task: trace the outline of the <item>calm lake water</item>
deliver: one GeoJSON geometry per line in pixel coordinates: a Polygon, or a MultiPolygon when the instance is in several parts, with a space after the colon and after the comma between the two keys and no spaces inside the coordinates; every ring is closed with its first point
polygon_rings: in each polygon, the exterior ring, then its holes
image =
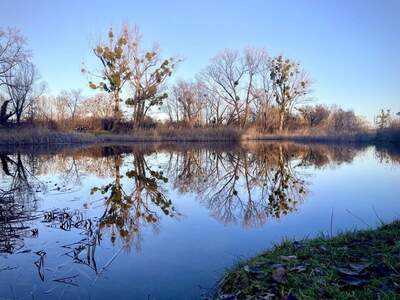
{"type": "Polygon", "coordinates": [[[93,147],[85,149],[57,149],[18,153],[3,151],[0,157],[0,297],[15,299],[197,299],[208,292],[226,269],[239,260],[259,253],[285,238],[300,239],[330,232],[336,233],[342,230],[377,226],[380,221],[388,222],[400,217],[400,150],[359,146],[304,145],[289,143],[250,143],[238,146],[220,144],[198,145],[146,145],[93,147]]]}

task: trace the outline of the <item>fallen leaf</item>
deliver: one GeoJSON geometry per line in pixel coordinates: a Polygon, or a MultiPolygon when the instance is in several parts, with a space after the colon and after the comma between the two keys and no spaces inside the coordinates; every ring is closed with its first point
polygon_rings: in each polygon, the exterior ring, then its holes
{"type": "Polygon", "coordinates": [[[306,271],[306,267],[303,265],[299,265],[297,266],[296,266],[290,269],[290,271],[293,271],[299,273],[306,271]]]}
{"type": "Polygon", "coordinates": [[[323,275],[325,273],[322,269],[317,267],[317,268],[314,269],[313,272],[318,275],[323,275]]]}
{"type": "Polygon", "coordinates": [[[291,256],[281,256],[281,259],[287,261],[296,260],[297,258],[297,256],[293,255],[289,255],[291,256]]]}
{"type": "Polygon", "coordinates": [[[244,271],[250,274],[255,275],[260,275],[264,274],[264,272],[260,266],[251,266],[247,265],[243,267],[244,271]]]}
{"type": "Polygon", "coordinates": [[[355,286],[358,287],[366,285],[369,282],[366,280],[362,279],[352,276],[346,275],[341,278],[341,282],[342,282],[347,285],[351,286],[355,286]]]}
{"type": "Polygon", "coordinates": [[[222,294],[224,295],[220,295],[219,298],[221,300],[233,300],[237,299],[235,295],[231,294],[222,294]]]}
{"type": "Polygon", "coordinates": [[[285,283],[287,280],[287,272],[286,268],[282,267],[278,267],[278,268],[273,269],[272,274],[272,278],[275,282],[280,283],[285,283]]]}
{"type": "Polygon", "coordinates": [[[270,300],[274,299],[275,295],[276,294],[270,293],[269,293],[262,295],[258,296],[257,300],[258,299],[265,300],[270,300]]]}
{"type": "Polygon", "coordinates": [[[338,267],[336,268],[338,272],[344,275],[355,276],[359,275],[359,272],[354,271],[347,268],[338,267]]]}
{"type": "Polygon", "coordinates": [[[359,273],[360,273],[366,269],[370,266],[371,266],[372,263],[350,263],[349,265],[352,270],[353,268],[353,270],[358,272],[359,273]]]}

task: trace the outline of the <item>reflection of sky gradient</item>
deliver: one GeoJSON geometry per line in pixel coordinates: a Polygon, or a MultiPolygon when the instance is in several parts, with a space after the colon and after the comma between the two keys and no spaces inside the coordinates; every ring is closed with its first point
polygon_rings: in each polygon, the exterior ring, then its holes
{"type": "Polygon", "coordinates": [[[372,0],[334,1],[252,1],[215,1],[211,0],[194,2],[182,1],[133,1],[59,1],[42,0],[34,1],[15,0],[2,2],[0,13],[0,26],[15,26],[20,28],[27,37],[44,80],[48,82],[53,93],[65,88],[87,87],[87,83],[80,73],[80,65],[83,60],[90,64],[94,63],[89,47],[112,25],[118,25],[122,22],[137,23],[142,30],[146,43],[159,42],[165,55],[181,55],[187,60],[180,66],[176,78],[189,78],[206,66],[209,59],[224,48],[242,48],[246,46],[266,47],[272,54],[283,53],[300,61],[315,83],[314,94],[320,101],[329,104],[336,103],[347,108],[353,108],[358,112],[371,118],[383,106],[400,112],[397,86],[400,81],[400,61],[398,57],[400,50],[400,21],[399,17],[400,2],[396,0],[376,1],[372,0]]]}
{"type": "MultiPolygon", "coordinates": [[[[400,210],[398,177],[400,179],[400,170],[398,165],[382,164],[377,161],[372,147],[356,157],[351,163],[343,163],[332,168],[328,166],[318,169],[311,167],[302,168],[301,172],[311,175],[307,178],[310,193],[305,201],[299,206],[298,210],[280,219],[268,219],[264,226],[257,228],[244,228],[240,223],[224,225],[211,216],[209,211],[195,199],[202,196],[191,193],[179,193],[172,189],[172,180],[167,183],[168,196],[183,217],[178,220],[162,216],[160,231],[155,235],[149,227],[144,229],[140,252],[132,251],[123,251],[92,286],[95,277],[88,269],[72,263],[64,256],[59,256],[63,251],[61,245],[74,242],[81,237],[77,231],[63,232],[57,229],[51,230],[38,222],[39,235],[38,239],[26,239],[26,248],[35,251],[45,249],[47,253],[45,274],[48,281],[41,283],[32,264],[38,257],[33,253],[8,255],[7,259],[0,257],[0,266],[24,266],[12,271],[0,271],[0,291],[9,293],[12,284],[16,297],[29,294],[35,285],[38,291],[51,291],[53,287],[58,287],[52,292],[42,296],[50,299],[61,293],[64,286],[50,281],[55,278],[70,275],[79,274],[82,298],[115,298],[122,295],[135,295],[139,300],[150,295],[160,299],[197,298],[201,291],[197,286],[210,287],[223,271],[240,257],[256,254],[287,237],[299,239],[303,237],[329,231],[331,211],[334,210],[334,231],[356,228],[365,228],[364,224],[348,213],[346,209],[372,226],[377,225],[378,221],[373,208],[384,221],[389,221],[397,217],[400,210]]],[[[74,192],[63,194],[52,191],[40,196],[40,209],[60,208],[82,209],[84,202],[90,202],[100,198],[97,194],[89,195],[91,187],[109,183],[112,178],[100,178],[89,174],[82,179],[82,186],[73,188],[74,192]]],[[[119,248],[118,243],[114,248],[109,242],[108,238],[104,237],[102,245],[97,248],[98,266],[103,267],[119,248]]],[[[146,156],[149,165],[167,167],[167,152],[146,156]]],[[[101,201],[98,205],[90,205],[84,213],[88,216],[95,216],[102,212],[101,201]]],[[[58,175],[48,175],[39,177],[44,181],[58,182],[58,175]]],[[[124,169],[128,170],[131,166],[132,157],[129,153],[125,159],[124,169]]],[[[69,287],[65,291],[65,298],[71,297],[78,289],[69,287]]]]}

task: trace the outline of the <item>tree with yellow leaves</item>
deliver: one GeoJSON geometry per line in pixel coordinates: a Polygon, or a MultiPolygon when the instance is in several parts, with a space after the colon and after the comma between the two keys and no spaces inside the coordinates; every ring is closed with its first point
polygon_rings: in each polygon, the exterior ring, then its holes
{"type": "Polygon", "coordinates": [[[101,70],[97,73],[88,71],[86,68],[81,69],[83,73],[87,73],[92,77],[96,79],[96,82],[92,81],[89,81],[89,86],[93,89],[98,89],[109,93],[112,95],[114,102],[114,111],[113,115],[116,122],[120,121],[122,116],[120,108],[121,96],[122,89],[126,82],[131,79],[132,73],[129,64],[129,57],[128,52],[134,42],[129,41],[127,32],[124,28],[116,37],[112,29],[108,33],[108,39],[107,43],[99,43],[93,51],[95,55],[101,62],[101,70]]]}
{"type": "Polygon", "coordinates": [[[157,105],[160,106],[167,95],[163,90],[162,86],[171,74],[177,62],[176,60],[172,58],[161,60],[159,48],[155,47],[151,50],[143,50],[140,45],[140,34],[137,27],[130,28],[128,25],[124,25],[119,35],[115,35],[111,28],[108,34],[108,43],[100,43],[93,51],[96,56],[101,62],[101,69],[100,73],[88,72],[85,67],[82,71],[87,73],[98,80],[97,82],[89,81],[89,86],[93,89],[97,89],[111,93],[114,100],[114,119],[120,122],[122,115],[120,108],[121,96],[123,87],[128,83],[130,88],[125,94],[132,94],[125,101],[126,104],[133,107],[133,118],[135,126],[140,127],[143,123],[146,115],[150,108],[157,105]]]}
{"type": "Polygon", "coordinates": [[[285,58],[281,55],[271,59],[270,64],[270,77],[272,82],[273,94],[276,103],[278,107],[279,115],[279,131],[282,131],[284,127],[284,121],[287,115],[290,113],[294,106],[298,104],[309,92],[311,82],[308,79],[306,75],[300,68],[299,64],[295,62],[285,58]]]}
{"type": "Polygon", "coordinates": [[[133,118],[135,126],[139,127],[143,125],[146,116],[150,109],[155,106],[161,106],[163,102],[168,96],[162,86],[171,75],[179,60],[174,58],[162,59],[160,56],[160,49],[156,46],[149,50],[142,49],[140,45],[140,35],[136,26],[132,31],[125,27],[125,31],[128,32],[128,39],[133,39],[137,42],[129,44],[129,66],[131,71],[131,75],[129,79],[129,85],[133,96],[127,99],[126,104],[133,107],[133,118]]]}

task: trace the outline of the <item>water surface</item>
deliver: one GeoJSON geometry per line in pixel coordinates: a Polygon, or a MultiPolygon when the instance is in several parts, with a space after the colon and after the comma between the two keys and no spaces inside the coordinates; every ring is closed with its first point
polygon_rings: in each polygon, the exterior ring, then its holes
{"type": "Polygon", "coordinates": [[[62,149],[47,151],[2,151],[0,157],[0,296],[5,298],[64,299],[76,298],[89,299],[197,299],[208,293],[225,269],[241,259],[257,254],[285,238],[300,239],[324,233],[334,234],[341,230],[372,227],[398,218],[400,213],[399,151],[371,146],[305,145],[289,143],[248,143],[240,146],[222,144],[144,145],[93,147],[82,149],[62,149]]]}

